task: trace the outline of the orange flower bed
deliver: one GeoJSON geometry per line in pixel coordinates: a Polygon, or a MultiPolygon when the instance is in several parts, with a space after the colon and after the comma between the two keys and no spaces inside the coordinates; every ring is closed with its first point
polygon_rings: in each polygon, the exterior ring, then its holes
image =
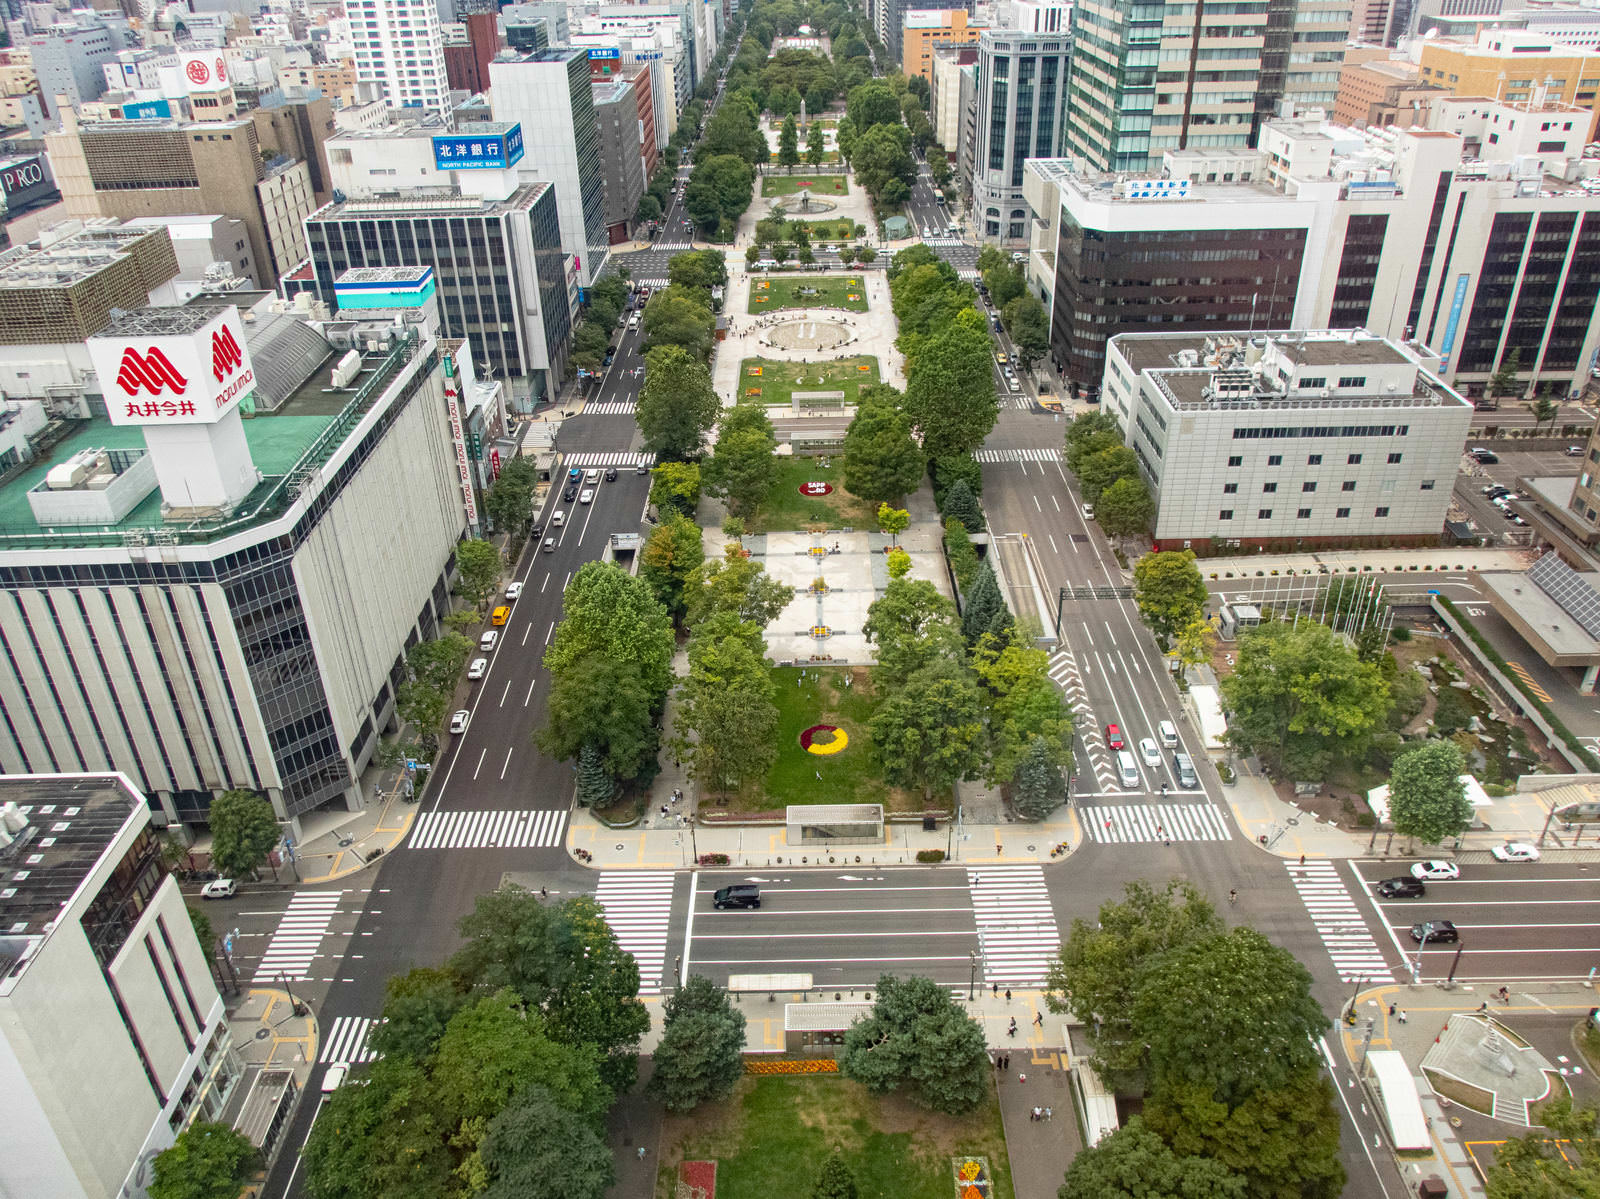
{"type": "Polygon", "coordinates": [[[747,374],[754,377],[762,375],[762,367],[758,366],[750,367],[747,374]]]}
{"type": "Polygon", "coordinates": [[[839,1068],[836,1059],[778,1060],[746,1058],[744,1065],[747,1074],[766,1075],[837,1073],[839,1068]]]}

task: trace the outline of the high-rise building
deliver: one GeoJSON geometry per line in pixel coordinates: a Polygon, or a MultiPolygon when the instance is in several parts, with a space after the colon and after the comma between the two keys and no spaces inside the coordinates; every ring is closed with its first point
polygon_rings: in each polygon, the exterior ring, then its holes
{"type": "Polygon", "coordinates": [[[1191,4],[1141,3],[1131,0],[1083,0],[1072,7],[1073,46],[1070,121],[1064,153],[1083,158],[1091,169],[1155,174],[1166,149],[1213,150],[1253,146],[1261,124],[1277,115],[1284,100],[1298,105],[1332,107],[1351,19],[1350,0],[1243,0],[1223,14],[1191,4]]]}
{"type": "Polygon", "coordinates": [[[434,0],[348,0],[345,11],[349,20],[358,81],[367,99],[381,99],[392,107],[442,112],[448,117],[450,104],[439,11],[434,0]]]}
{"type": "Polygon", "coordinates": [[[494,113],[497,121],[521,124],[527,150],[522,171],[526,178],[548,180],[554,187],[560,214],[561,244],[574,263],[583,287],[594,283],[608,255],[604,181],[588,50],[574,47],[549,49],[522,56],[502,55],[490,64],[494,113]]]}
{"type": "MultiPolygon", "coordinates": [[[[985,239],[1017,244],[1027,239],[1027,207],[1023,192],[1024,162],[1029,159],[1052,157],[1062,152],[1072,42],[1066,31],[1042,33],[1029,29],[984,30],[978,39],[976,137],[971,174],[971,202],[974,226],[985,239]]],[[[1015,8],[1027,11],[1039,24],[1065,24],[1066,8],[1017,4],[1015,8]]]]}
{"type": "Polygon", "coordinates": [[[0,864],[7,872],[0,917],[0,1071],[5,1075],[7,1116],[14,1135],[0,1161],[0,1192],[71,1199],[142,1193],[152,1159],[195,1121],[219,1121],[246,1073],[234,1049],[224,1004],[212,976],[211,947],[199,943],[177,884],[162,863],[162,840],[144,798],[121,773],[0,777],[0,864]]]}
{"type": "Polygon", "coordinates": [[[967,10],[959,8],[948,9],[914,10],[905,12],[902,28],[902,69],[905,76],[919,75],[932,83],[933,55],[936,48],[946,46],[975,46],[982,25],[970,24],[967,10]]]}
{"type": "Polygon", "coordinates": [[[637,90],[632,80],[615,79],[609,82],[592,85],[600,135],[602,165],[605,184],[607,230],[612,244],[625,241],[647,181],[642,145],[642,125],[639,109],[641,94],[648,99],[648,88],[637,90]]]}
{"type": "Polygon", "coordinates": [[[443,40],[447,77],[451,88],[477,94],[489,89],[488,64],[501,47],[497,14],[491,10],[463,13],[460,21],[443,27],[443,40]]]}
{"type": "Polygon", "coordinates": [[[49,31],[26,38],[19,48],[26,51],[30,57],[40,96],[47,114],[55,114],[57,107],[57,98],[63,96],[73,105],[97,98],[107,89],[102,66],[133,42],[125,17],[83,11],[75,14],[75,22],[55,25],[49,31]]]}
{"type": "Polygon", "coordinates": [[[1556,102],[1578,105],[1591,111],[1590,136],[1594,137],[1600,117],[1600,54],[1565,45],[1545,35],[1533,34],[1518,30],[1497,30],[1484,33],[1474,45],[1451,44],[1429,39],[1421,44],[1420,81],[1444,88],[1453,95],[1482,97],[1511,103],[1556,102]]]}

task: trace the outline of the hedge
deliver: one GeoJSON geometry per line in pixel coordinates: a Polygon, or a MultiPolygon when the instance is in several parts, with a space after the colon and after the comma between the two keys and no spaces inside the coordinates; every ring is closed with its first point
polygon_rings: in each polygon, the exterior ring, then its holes
{"type": "Polygon", "coordinates": [[[1592,771],[1600,773],[1600,757],[1582,745],[1545,702],[1539,699],[1517,673],[1513,672],[1500,654],[1446,596],[1439,595],[1434,597],[1467,633],[1477,647],[1522,694],[1529,705],[1536,709],[1548,724],[1566,744],[1567,748],[1592,771]]]}

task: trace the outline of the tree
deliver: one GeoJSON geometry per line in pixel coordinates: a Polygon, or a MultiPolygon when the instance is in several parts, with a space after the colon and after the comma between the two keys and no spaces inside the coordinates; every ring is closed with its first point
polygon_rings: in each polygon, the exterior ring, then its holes
{"type": "Polygon", "coordinates": [[[948,155],[943,148],[935,146],[929,149],[926,158],[932,180],[936,187],[943,188],[951,179],[953,171],[949,163],[948,155]]]}
{"type": "Polygon", "coordinates": [[[1066,781],[1048,744],[1043,737],[1036,737],[1029,742],[1024,752],[1013,783],[1011,795],[1012,803],[1020,815],[1029,820],[1042,820],[1063,803],[1066,797],[1066,781]]]}
{"type": "MultiPolygon", "coordinates": [[[[844,440],[843,481],[845,488],[853,494],[870,502],[897,501],[917,489],[926,463],[921,450],[912,436],[912,418],[894,402],[867,402],[864,398],[846,432],[844,440]]],[[[897,400],[900,393],[888,389],[897,400]]]]}
{"type": "Polygon", "coordinates": [[[373,1026],[368,1044],[376,1056],[419,1063],[431,1056],[454,1016],[470,1002],[463,981],[445,969],[421,967],[387,979],[381,1020],[373,1026]]]}
{"type": "Polygon", "coordinates": [[[1190,884],[1173,880],[1160,890],[1141,880],[1126,883],[1122,901],[1107,900],[1101,906],[1095,923],[1076,918],[1048,971],[1045,1000],[1053,1013],[1069,1012],[1095,1031],[1092,1041],[1093,1067],[1113,1086],[1125,1085],[1144,1067],[1144,1038],[1134,1020],[1134,1006],[1146,975],[1180,947],[1219,936],[1224,928],[1209,900],[1190,884]]]}
{"type": "Polygon", "coordinates": [[[697,508],[701,494],[701,472],[698,463],[667,461],[653,467],[649,502],[662,514],[670,508],[692,519],[697,508]]]}
{"type": "Polygon", "coordinates": [[[970,534],[983,531],[986,525],[982,512],[970,486],[964,478],[957,478],[945,493],[943,505],[941,511],[946,518],[959,519],[970,534]]]}
{"type": "Polygon", "coordinates": [[[636,417],[646,449],[668,460],[683,460],[697,455],[721,408],[706,367],[680,347],[669,346],[647,352],[645,381],[637,404],[636,417]]]}
{"type": "Polygon", "coordinates": [[[745,518],[753,517],[779,477],[781,467],[775,455],[776,441],[770,421],[761,405],[745,403],[723,411],[718,437],[711,457],[704,463],[703,476],[706,487],[712,494],[726,497],[731,511],[745,518]]]}
{"type": "Polygon", "coordinates": [[[1025,292],[1010,301],[1004,308],[1002,316],[1005,327],[1012,339],[1024,367],[1030,367],[1049,352],[1050,341],[1048,316],[1040,300],[1032,294],[1025,292]]]}
{"type": "Polygon", "coordinates": [[[635,222],[639,224],[646,224],[660,219],[663,211],[661,203],[655,194],[647,191],[640,199],[635,215],[635,222]]]}
{"type": "Polygon", "coordinates": [[[971,453],[961,453],[940,456],[930,460],[930,474],[933,484],[936,502],[943,511],[948,502],[947,495],[957,482],[965,482],[974,497],[982,495],[982,468],[971,453]]]}
{"type": "Polygon", "coordinates": [[[885,83],[874,81],[858,86],[850,91],[847,102],[847,117],[854,131],[864,133],[874,126],[884,124],[897,126],[901,124],[901,108],[898,98],[885,83]]]}
{"type": "Polygon", "coordinates": [[[1559,413],[1559,407],[1555,400],[1547,392],[1538,396],[1532,406],[1532,412],[1535,417],[1535,431],[1546,424],[1553,424],[1559,413]]]}
{"type": "Polygon", "coordinates": [[[1593,1199],[1600,1194],[1600,1110],[1593,1106],[1575,1107],[1572,1098],[1563,1096],[1539,1108],[1539,1121],[1543,1128],[1521,1137],[1512,1137],[1498,1146],[1486,1179],[1488,1199],[1593,1199]]]}
{"type": "Polygon", "coordinates": [[[260,1155],[250,1140],[224,1123],[197,1121],[177,1136],[172,1146],[157,1155],[152,1162],[153,1178],[147,1189],[150,1199],[236,1199],[259,1164],[260,1155]]]}
{"type": "Polygon", "coordinates": [[[1391,768],[1389,806],[1395,831],[1409,839],[1419,839],[1426,844],[1438,844],[1465,831],[1471,824],[1473,810],[1461,778],[1467,768],[1461,750],[1449,740],[1428,740],[1408,747],[1396,757],[1391,768]]]}
{"type": "Polygon", "coordinates": [[[639,576],[650,588],[655,597],[675,621],[681,621],[684,613],[683,591],[688,577],[705,560],[701,528],[691,520],[677,512],[669,510],[651,533],[640,554],[639,576]]]}
{"type": "Polygon", "coordinates": [[[945,658],[934,660],[908,677],[903,687],[889,694],[870,721],[873,751],[891,785],[918,789],[926,801],[958,782],[976,776],[983,763],[982,699],[969,671],[962,663],[945,658]]]}
{"type": "Polygon", "coordinates": [[[800,157],[798,146],[798,130],[793,114],[786,116],[780,129],[778,159],[779,164],[788,170],[799,163],[800,157]]]}
{"type": "Polygon", "coordinates": [[[858,1189],[853,1174],[840,1156],[835,1152],[825,1159],[811,1194],[811,1199],[858,1199],[858,1189]]]}
{"type": "Polygon", "coordinates": [[[1140,1116],[1136,1115],[1109,1136],[1078,1153],[1071,1162],[1057,1199],[1245,1199],[1244,1181],[1230,1174],[1222,1164],[1203,1155],[1179,1156],[1140,1116]]]}
{"type": "Polygon", "coordinates": [[[886,566],[888,574],[891,580],[904,578],[910,571],[913,565],[911,557],[904,549],[896,547],[887,556],[886,566]]]}
{"type": "Polygon", "coordinates": [[[481,613],[490,597],[497,592],[502,561],[499,551],[491,542],[478,539],[467,539],[457,545],[457,590],[481,613]]]}
{"type": "Polygon", "coordinates": [[[877,205],[886,206],[904,202],[916,177],[916,163],[910,152],[911,134],[904,126],[879,125],[868,130],[857,138],[854,145],[851,165],[858,181],[877,205]]]}
{"type": "Polygon", "coordinates": [[[1167,655],[1186,667],[1203,664],[1211,660],[1217,639],[1216,630],[1199,614],[1178,630],[1167,655]]]}
{"type": "Polygon", "coordinates": [[[271,803],[247,789],[233,789],[213,800],[208,815],[208,822],[213,838],[212,861],[220,875],[234,879],[255,874],[282,837],[271,803]]]}
{"type": "Polygon", "coordinates": [[[1007,607],[999,588],[992,565],[986,560],[978,569],[972,584],[965,593],[961,619],[962,632],[968,646],[974,646],[993,621],[996,614],[1007,607]]]}
{"type": "Polygon", "coordinates": [[[687,289],[670,287],[651,296],[644,309],[643,323],[648,364],[650,353],[668,347],[681,347],[696,363],[708,359],[714,340],[715,320],[706,299],[697,292],[687,289]]]}
{"type": "Polygon", "coordinates": [[[746,1019],[733,1008],[726,991],[701,975],[692,975],[684,985],[671,992],[665,1000],[662,1038],[653,1055],[654,1072],[647,1089],[672,1113],[687,1112],[705,1103],[727,1099],[744,1072],[742,1056],[746,1039],[746,1019]]]}
{"type": "Polygon", "coordinates": [[[889,686],[896,685],[927,664],[941,658],[959,661],[964,657],[965,647],[961,637],[954,606],[927,580],[905,579],[891,582],[880,597],[870,606],[863,630],[868,641],[874,644],[876,653],[876,671],[889,686]]]}
{"type": "MultiPolygon", "coordinates": [[[[1045,652],[984,631],[973,652],[973,665],[988,695],[989,763],[987,777],[992,786],[1012,782],[1031,742],[1042,741],[1058,768],[1071,766],[1071,717],[1062,695],[1048,675],[1048,657],[1045,652]]],[[[997,618],[991,618],[990,629],[998,627],[997,618]]],[[[1010,616],[1002,606],[997,615],[1010,616]]]]}
{"type": "Polygon", "coordinates": [[[1522,355],[1520,347],[1513,347],[1509,354],[1491,374],[1487,384],[1486,389],[1490,397],[1497,398],[1518,394],[1522,391],[1522,385],[1518,377],[1521,369],[1522,355]]]}
{"type": "Polygon", "coordinates": [[[1340,1128],[1332,1088],[1319,1069],[1311,1067],[1292,1076],[1281,1086],[1256,1090],[1234,1105],[1217,1100],[1202,1086],[1180,1086],[1159,1090],[1147,1098],[1143,1115],[1150,1127],[1164,1138],[1175,1154],[1211,1159],[1243,1182],[1246,1199],[1273,1199],[1287,1194],[1303,1199],[1338,1199],[1347,1177],[1340,1161],[1340,1128]]]}
{"type": "Polygon", "coordinates": [[[904,509],[894,509],[886,502],[881,502],[877,510],[876,516],[880,531],[891,536],[894,545],[898,546],[898,535],[906,529],[910,522],[909,512],[904,509]]]}
{"type": "Polygon", "coordinates": [[[1097,505],[1103,493],[1118,480],[1138,477],[1138,462],[1134,451],[1125,445],[1115,444],[1091,453],[1081,461],[1076,472],[1084,499],[1091,505],[1097,505]]]}
{"type": "Polygon", "coordinates": [[[914,1102],[929,1109],[955,1115],[973,1109],[987,1093],[989,1061],[982,1029],[954,1000],[948,988],[923,977],[900,979],[886,974],[878,979],[877,996],[871,1012],[848,1029],[838,1061],[842,1072],[878,1095],[905,1088],[914,1102]]]}
{"type": "Polygon", "coordinates": [[[736,790],[768,771],[777,754],[775,740],[779,714],[773,700],[770,667],[762,655],[760,630],[724,614],[698,626],[688,648],[689,674],[679,691],[677,753],[690,762],[690,774],[711,792],[736,790]]]}
{"type": "Polygon", "coordinates": [[[1243,752],[1258,754],[1269,766],[1299,780],[1322,780],[1337,758],[1360,760],[1370,737],[1387,715],[1390,704],[1389,686],[1377,664],[1362,661],[1334,632],[1318,622],[1301,622],[1297,627],[1270,621],[1240,636],[1234,672],[1221,681],[1222,696],[1231,713],[1228,739],[1243,752]]]}
{"type": "Polygon", "coordinates": [[[654,777],[659,743],[658,714],[661,698],[645,680],[639,664],[615,661],[602,651],[572,661],[568,670],[551,679],[545,726],[535,735],[535,744],[553,759],[564,761],[580,758],[579,799],[595,794],[598,783],[583,784],[582,757],[587,751],[598,754],[605,773],[614,781],[654,777]]]}
{"type": "Polygon", "coordinates": [[[1145,555],[1136,562],[1134,572],[1134,597],[1143,621],[1164,643],[1201,616],[1208,594],[1192,551],[1161,551],[1145,555]]]}
{"type": "Polygon", "coordinates": [[[602,1199],[615,1180],[614,1154],[591,1122],[562,1106],[546,1087],[534,1083],[519,1091],[489,1123],[483,1139],[481,1153],[483,1171],[491,1181],[481,1192],[483,1199],[602,1199]]]}
{"type": "Polygon", "coordinates": [[[1318,1066],[1317,1040],[1330,1025],[1310,991],[1311,975],[1295,958],[1251,928],[1239,926],[1226,933],[1182,944],[1162,959],[1158,970],[1144,970],[1132,1006],[1132,1020],[1146,1046],[1152,1093],[1187,1085],[1233,1107],[1255,1092],[1285,1087],[1300,1073],[1318,1066]]]}
{"type": "Polygon", "coordinates": [[[635,667],[648,692],[664,697],[670,682],[674,640],[667,613],[645,583],[614,564],[590,562],[581,567],[567,587],[563,597],[564,619],[558,624],[543,662],[553,676],[566,677],[580,662],[585,670],[592,666],[592,658],[603,657],[635,667]]]}
{"type": "Polygon", "coordinates": [[[989,339],[982,331],[958,321],[935,333],[921,349],[910,368],[905,406],[922,438],[924,452],[933,457],[968,454],[980,447],[993,427],[998,414],[989,339]]]}
{"type": "Polygon", "coordinates": [[[723,560],[708,559],[692,573],[685,585],[686,624],[692,629],[720,613],[730,614],[763,630],[794,598],[794,589],[771,576],[758,561],[744,557],[738,544],[725,549],[723,560]]]}
{"type": "Polygon", "coordinates": [[[593,740],[588,740],[583,743],[578,755],[576,786],[576,800],[579,806],[587,808],[598,808],[606,806],[616,794],[616,783],[606,766],[604,755],[599,745],[593,740]]]}
{"type": "Polygon", "coordinates": [[[1110,536],[1128,536],[1147,532],[1155,515],[1154,501],[1142,479],[1133,476],[1118,479],[1102,492],[1096,508],[1096,519],[1110,536]]]}
{"type": "Polygon", "coordinates": [[[814,168],[819,166],[823,163],[825,156],[825,135],[821,122],[813,121],[807,128],[805,159],[808,164],[814,168]]]}
{"type": "Polygon", "coordinates": [[[537,468],[530,458],[516,457],[510,459],[503,467],[500,475],[490,487],[484,498],[484,506],[496,529],[509,532],[516,537],[522,536],[531,522],[537,468]]]}

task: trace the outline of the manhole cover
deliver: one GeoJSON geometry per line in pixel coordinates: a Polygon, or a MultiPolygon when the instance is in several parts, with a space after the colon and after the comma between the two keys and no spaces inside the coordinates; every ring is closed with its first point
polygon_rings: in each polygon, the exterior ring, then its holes
{"type": "Polygon", "coordinates": [[[338,840],[338,845],[341,847],[347,847],[353,843],[353,838],[349,837],[343,837],[338,840]]]}
{"type": "Polygon", "coordinates": [[[254,1035],[254,1039],[260,1040],[270,1038],[272,1034],[271,1030],[267,1028],[259,1028],[254,1035]]]}
{"type": "Polygon", "coordinates": [[[624,843],[616,843],[615,850],[620,853],[624,850],[624,843]]]}

